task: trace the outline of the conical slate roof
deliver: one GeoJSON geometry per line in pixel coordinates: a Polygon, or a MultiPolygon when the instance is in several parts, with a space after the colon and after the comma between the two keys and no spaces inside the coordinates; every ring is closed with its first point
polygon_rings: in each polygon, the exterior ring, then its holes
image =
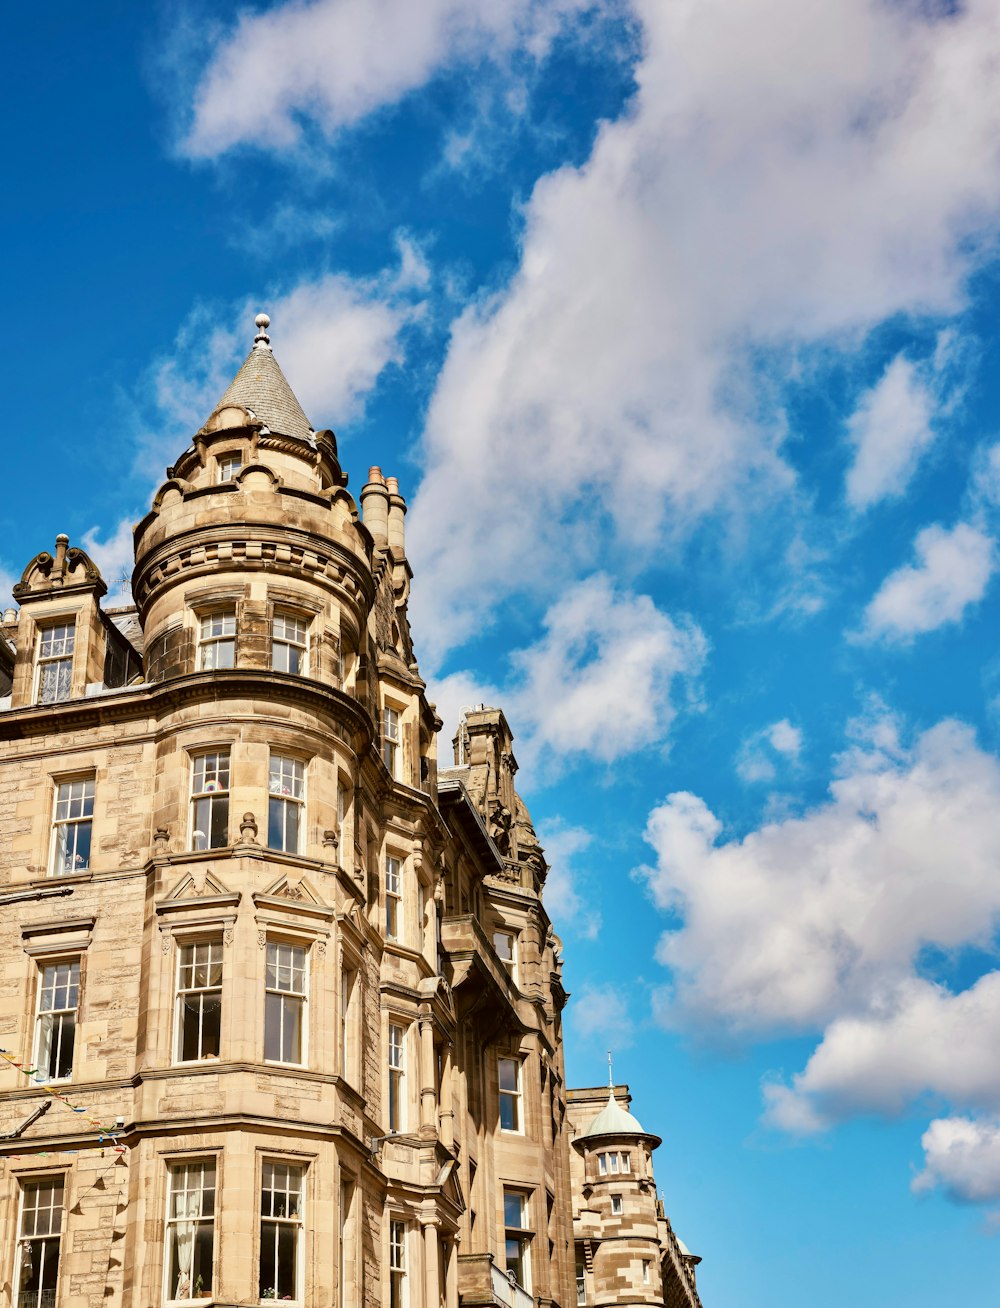
{"type": "Polygon", "coordinates": [[[612,1089],[609,1093],[608,1103],[589,1125],[580,1138],[604,1135],[643,1135],[647,1134],[636,1118],[619,1104],[612,1089]]]}
{"type": "Polygon", "coordinates": [[[258,319],[258,336],[248,356],[213,411],[217,411],[229,405],[236,405],[248,409],[274,433],[312,442],[313,430],[310,423],[275,358],[264,330],[268,324],[260,322],[266,315],[260,315],[258,319]]]}

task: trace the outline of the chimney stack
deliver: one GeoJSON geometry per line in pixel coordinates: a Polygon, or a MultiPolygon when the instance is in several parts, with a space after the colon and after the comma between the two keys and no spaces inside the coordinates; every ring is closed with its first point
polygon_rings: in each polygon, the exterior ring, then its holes
{"type": "Polygon", "coordinates": [[[404,518],[406,511],[405,501],[399,492],[397,477],[387,477],[386,486],[389,495],[388,504],[388,545],[397,559],[405,558],[405,537],[404,518]]]}
{"type": "Polygon", "coordinates": [[[361,491],[360,495],[363,521],[373,538],[377,549],[385,549],[388,544],[390,494],[380,468],[376,465],[369,468],[368,481],[361,491]]]}

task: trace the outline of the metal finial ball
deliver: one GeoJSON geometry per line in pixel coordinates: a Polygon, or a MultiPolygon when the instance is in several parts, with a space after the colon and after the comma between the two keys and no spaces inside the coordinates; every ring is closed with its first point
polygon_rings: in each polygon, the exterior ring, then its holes
{"type": "Polygon", "coordinates": [[[255,319],[255,325],[259,328],[266,329],[270,324],[270,317],[265,313],[259,313],[255,319]]]}

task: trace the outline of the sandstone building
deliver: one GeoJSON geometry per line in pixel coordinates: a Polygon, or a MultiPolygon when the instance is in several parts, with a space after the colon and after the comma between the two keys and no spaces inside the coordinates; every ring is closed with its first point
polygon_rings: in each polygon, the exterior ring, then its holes
{"type": "Polygon", "coordinates": [[[501,710],[482,708],[465,716],[451,767],[438,764],[436,714],[416,665],[406,613],[411,578],[398,483],[373,467],[355,503],[331,431],[314,431],[276,363],[263,314],[248,358],[136,527],[131,606],[103,606],[107,588],[92,560],[63,536],[28,563],[3,622],[0,656],[0,1303],[16,1308],[140,1308],[208,1302],[229,1308],[278,1300],[310,1308],[468,1308],[484,1305],[697,1305],[692,1260],[674,1238],[655,1197],[649,1136],[627,1110],[627,1091],[567,1091],[563,1064],[561,951],[541,900],[547,865],[515,783],[511,732],[501,710]]]}

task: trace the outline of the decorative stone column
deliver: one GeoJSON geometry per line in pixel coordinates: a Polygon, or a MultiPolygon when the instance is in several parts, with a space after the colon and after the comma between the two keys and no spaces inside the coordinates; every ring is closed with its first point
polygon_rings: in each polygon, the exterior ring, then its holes
{"type": "Polygon", "coordinates": [[[433,1018],[428,1014],[424,1014],[419,1017],[420,1039],[421,1103],[420,1121],[421,1131],[436,1133],[436,1124],[435,1120],[436,1104],[434,1032],[433,1018]]]}
{"type": "Polygon", "coordinates": [[[424,1299],[424,1308],[440,1308],[442,1300],[440,1278],[440,1257],[438,1233],[438,1219],[434,1217],[422,1217],[420,1219],[423,1230],[424,1244],[424,1268],[425,1276],[424,1299]]]}

